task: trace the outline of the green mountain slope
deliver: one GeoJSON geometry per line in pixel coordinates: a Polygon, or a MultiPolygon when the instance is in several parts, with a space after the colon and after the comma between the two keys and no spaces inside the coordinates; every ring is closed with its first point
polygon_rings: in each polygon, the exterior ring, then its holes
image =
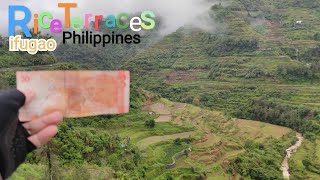
{"type": "MultiPolygon", "coordinates": [[[[280,6],[277,2],[271,2],[267,3],[263,1],[256,2],[246,1],[234,1],[228,6],[214,5],[211,14],[218,27],[216,31],[211,33],[195,31],[191,31],[186,28],[182,28],[173,34],[166,36],[163,40],[135,57],[124,66],[133,72],[133,75],[140,85],[149,90],[160,93],[164,97],[177,101],[186,102],[227,112],[237,117],[261,120],[290,127],[300,131],[306,131],[305,122],[315,116],[320,107],[320,97],[318,93],[320,76],[318,55],[319,51],[318,41],[313,39],[320,24],[317,8],[318,3],[311,3],[315,8],[307,8],[301,7],[292,2],[280,6]],[[303,12],[298,19],[292,11],[298,9],[303,12]],[[308,38],[304,35],[306,30],[310,30],[308,38]],[[297,24],[294,19],[301,20],[303,24],[297,24]],[[253,21],[261,21],[259,25],[253,21]],[[263,111],[266,107],[269,111],[263,111]]],[[[307,2],[302,6],[310,6],[307,2]]]]}
{"type": "Polygon", "coordinates": [[[294,155],[290,163],[293,167],[292,176],[299,179],[316,179],[320,176],[318,171],[320,162],[318,156],[311,155],[318,146],[320,123],[319,119],[320,101],[320,70],[319,48],[320,44],[318,37],[320,30],[319,2],[313,1],[251,1],[241,0],[230,2],[227,6],[217,5],[212,7],[211,16],[217,27],[215,32],[195,31],[188,28],[182,28],[166,37],[160,42],[136,56],[126,64],[125,68],[133,72],[134,82],[144,88],[157,93],[164,97],[174,101],[185,102],[215,110],[223,111],[234,117],[257,120],[290,127],[304,134],[307,140],[299,154],[294,155]]]}

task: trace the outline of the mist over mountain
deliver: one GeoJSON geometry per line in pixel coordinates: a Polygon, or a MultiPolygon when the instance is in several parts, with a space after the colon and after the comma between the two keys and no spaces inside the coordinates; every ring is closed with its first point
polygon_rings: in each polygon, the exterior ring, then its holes
{"type": "MultiPolygon", "coordinates": [[[[151,10],[155,12],[157,17],[161,17],[163,21],[160,33],[162,35],[166,35],[177,30],[178,28],[187,24],[207,30],[212,29],[212,23],[208,18],[208,11],[212,5],[216,3],[216,1],[200,0],[177,0],[173,1],[169,0],[158,1],[138,0],[131,0],[115,1],[107,0],[105,1],[78,1],[78,7],[71,10],[71,17],[83,16],[88,13],[95,15],[106,15],[113,14],[115,15],[122,12],[135,13],[145,10],[151,10]]],[[[4,23],[0,26],[0,35],[6,35],[8,31],[8,5],[23,5],[29,7],[32,13],[39,13],[47,11],[53,14],[54,18],[63,19],[64,15],[64,9],[57,7],[57,4],[61,2],[60,0],[45,1],[37,0],[32,1],[14,0],[0,1],[0,14],[4,23]]],[[[18,19],[24,17],[23,13],[17,13],[16,15],[18,19]]],[[[32,19],[29,24],[30,29],[33,25],[32,19]]],[[[65,2],[73,2],[75,1],[67,0],[65,2]]]]}

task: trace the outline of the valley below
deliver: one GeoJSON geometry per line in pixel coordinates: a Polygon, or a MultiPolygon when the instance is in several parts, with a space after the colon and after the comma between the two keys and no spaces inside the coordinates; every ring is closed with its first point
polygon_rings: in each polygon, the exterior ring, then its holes
{"type": "MultiPolygon", "coordinates": [[[[157,117],[155,119],[156,123],[173,123],[182,126],[190,126],[196,129],[191,132],[181,133],[168,135],[148,137],[138,142],[137,145],[145,151],[148,151],[147,145],[153,147],[152,144],[160,146],[167,141],[172,141],[176,142],[177,139],[181,140],[191,138],[195,139],[184,147],[189,147],[191,151],[185,156],[183,156],[176,160],[175,165],[171,167],[171,171],[182,168],[192,168],[196,164],[199,166],[206,167],[206,179],[229,179],[230,177],[239,178],[240,176],[239,172],[235,172],[234,176],[226,174],[227,168],[229,168],[236,157],[246,153],[249,150],[245,148],[243,143],[258,142],[263,146],[273,140],[284,140],[278,143],[285,144],[282,149],[277,156],[281,159],[286,156],[282,153],[291,145],[287,143],[295,137],[295,133],[291,130],[287,128],[259,122],[240,119],[228,119],[220,112],[216,112],[199,108],[188,104],[172,102],[162,98],[160,101],[146,106],[142,109],[150,114],[156,113],[157,117]],[[216,171],[210,170],[212,166],[224,167],[216,171]],[[242,141],[246,138],[245,142],[242,141]],[[164,122],[163,119],[167,120],[164,122]]],[[[280,167],[281,161],[277,160],[279,165],[279,171],[280,167]]],[[[294,148],[288,148],[292,150],[294,148]]]]}

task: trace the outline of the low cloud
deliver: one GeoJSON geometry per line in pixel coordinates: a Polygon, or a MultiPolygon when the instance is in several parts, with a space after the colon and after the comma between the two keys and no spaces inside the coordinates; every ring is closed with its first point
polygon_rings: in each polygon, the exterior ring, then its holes
{"type": "MultiPolygon", "coordinates": [[[[6,35],[8,30],[8,5],[24,5],[31,9],[32,13],[40,13],[44,11],[48,11],[52,13],[55,18],[63,19],[64,13],[64,9],[56,7],[59,2],[78,2],[78,7],[71,10],[71,17],[80,16],[84,16],[84,14],[89,13],[99,15],[117,14],[121,12],[136,13],[145,10],[152,10],[156,12],[156,15],[161,16],[163,21],[160,30],[161,34],[164,35],[175,31],[182,26],[187,25],[210,31],[214,28],[214,24],[208,15],[208,11],[215,1],[209,0],[163,0],[159,1],[141,0],[123,0],[119,1],[109,0],[101,0],[97,1],[87,0],[76,1],[72,0],[49,0],[51,1],[35,0],[30,1],[24,0],[6,0],[6,2],[0,1],[0,15],[1,19],[0,34],[2,35],[6,35]]],[[[32,25],[32,21],[31,21],[29,25],[31,29],[32,25]]],[[[19,14],[17,15],[21,16],[23,15],[19,14]]]]}

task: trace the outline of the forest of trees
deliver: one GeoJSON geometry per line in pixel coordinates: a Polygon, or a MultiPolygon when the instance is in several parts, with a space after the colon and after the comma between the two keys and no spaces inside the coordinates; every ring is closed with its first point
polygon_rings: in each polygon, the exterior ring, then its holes
{"type": "Polygon", "coordinates": [[[247,106],[240,107],[238,111],[234,112],[234,115],[239,118],[252,119],[258,119],[261,121],[273,124],[281,125],[282,126],[289,127],[299,132],[307,133],[307,132],[311,133],[315,135],[320,135],[319,126],[320,128],[320,122],[316,120],[311,119],[319,119],[318,112],[312,110],[302,106],[294,106],[286,105],[281,103],[275,99],[267,99],[262,97],[254,100],[247,106]]]}

